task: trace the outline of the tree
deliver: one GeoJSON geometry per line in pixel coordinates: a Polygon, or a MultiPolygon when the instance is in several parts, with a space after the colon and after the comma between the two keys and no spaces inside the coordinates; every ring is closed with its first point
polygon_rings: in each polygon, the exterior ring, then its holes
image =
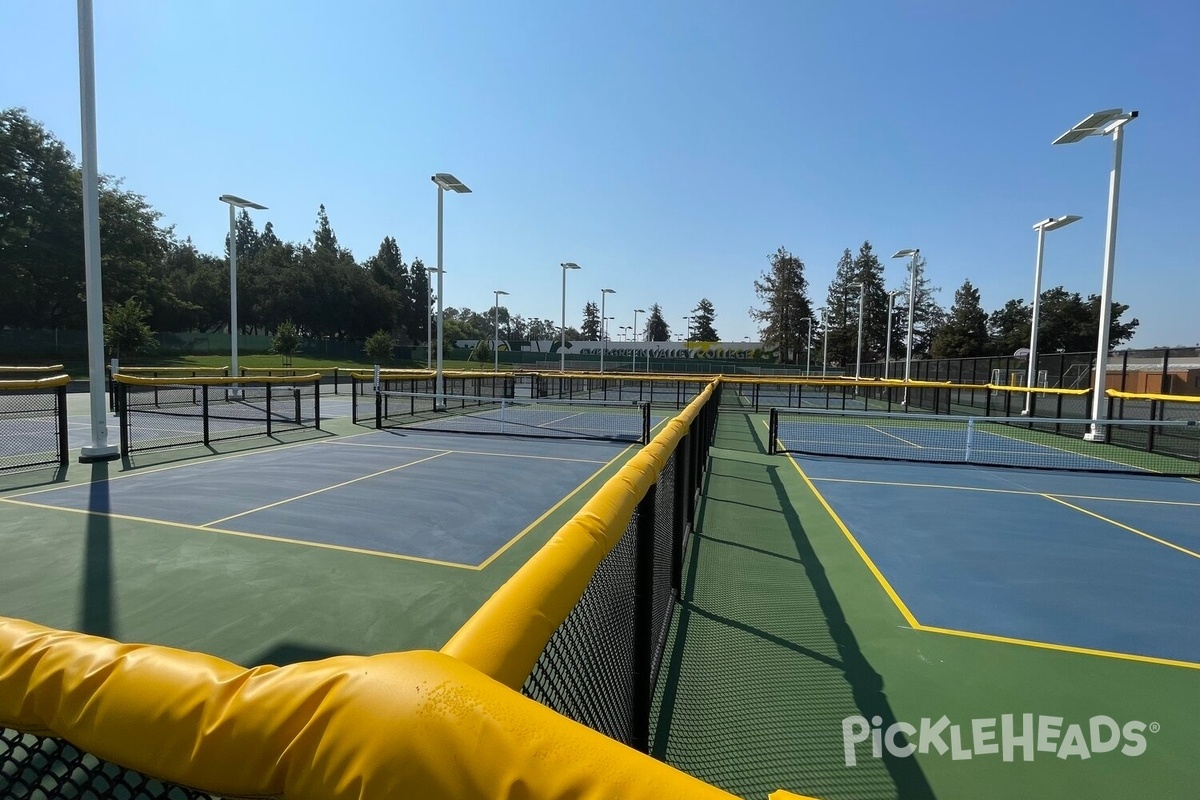
{"type": "Polygon", "coordinates": [[[583,315],[583,321],[581,331],[582,339],[588,341],[600,341],[601,323],[599,309],[595,302],[589,302],[585,304],[583,315]]]}
{"type": "MultiPolygon", "coordinates": [[[[1028,347],[1030,341],[1032,310],[1022,299],[1009,299],[1002,308],[989,315],[988,329],[991,342],[990,349],[992,355],[1012,355],[1019,349],[1028,347]]],[[[1039,350],[1042,350],[1043,343],[1039,343],[1039,350]]]]}
{"type": "Polygon", "coordinates": [[[476,361],[482,363],[487,362],[492,360],[492,352],[491,341],[488,339],[479,339],[468,357],[468,361],[476,361]]]}
{"type": "Polygon", "coordinates": [[[408,317],[402,321],[402,325],[411,341],[420,342],[429,341],[429,319],[431,307],[432,290],[429,280],[429,274],[420,258],[415,258],[409,269],[410,286],[408,308],[409,312],[408,317]]]}
{"type": "Polygon", "coordinates": [[[828,287],[826,306],[828,331],[827,335],[828,349],[826,356],[830,362],[835,363],[844,369],[855,362],[857,345],[857,296],[858,290],[849,288],[857,279],[854,260],[851,250],[846,247],[835,268],[835,275],[828,287]]]}
{"type": "MultiPolygon", "coordinates": [[[[918,255],[917,262],[916,300],[913,321],[913,335],[912,358],[928,358],[934,336],[944,319],[945,313],[932,297],[941,289],[931,285],[926,276],[924,258],[918,255]]],[[[900,357],[907,357],[907,328],[910,273],[905,280],[901,295],[897,299],[896,312],[903,314],[904,334],[900,341],[900,357]]]]}
{"type": "Polygon", "coordinates": [[[380,329],[367,338],[364,343],[364,351],[372,360],[376,364],[381,364],[390,360],[393,352],[393,342],[391,334],[388,330],[380,329]]]}
{"type": "Polygon", "coordinates": [[[967,279],[957,291],[945,323],[939,329],[932,343],[931,353],[933,358],[962,358],[983,355],[989,350],[988,315],[982,308],[979,291],[967,279]]]}
{"type": "Polygon", "coordinates": [[[272,340],[271,352],[280,355],[283,359],[285,366],[290,364],[291,357],[298,351],[301,339],[298,330],[289,318],[283,322],[277,327],[272,340]]]}
{"type": "Polygon", "coordinates": [[[794,363],[800,344],[801,319],[812,316],[812,308],[807,295],[807,282],[804,276],[804,263],[781,246],[769,258],[769,269],[754,281],[755,293],[765,307],[749,309],[751,317],[760,323],[760,335],[764,341],[778,345],[781,363],[794,363]]]}
{"type": "Polygon", "coordinates": [[[153,351],[157,346],[157,341],[148,323],[149,310],[133,297],[122,303],[106,306],[104,317],[104,336],[107,348],[114,357],[120,358],[131,353],[153,351]]]}
{"type": "Polygon", "coordinates": [[[692,310],[692,331],[688,341],[719,342],[718,334],[713,326],[713,321],[715,317],[714,305],[706,298],[702,298],[692,310]]]}
{"type": "Polygon", "coordinates": [[[654,303],[650,307],[645,329],[647,341],[669,341],[671,333],[670,328],[664,318],[661,307],[658,303],[654,303]]]}

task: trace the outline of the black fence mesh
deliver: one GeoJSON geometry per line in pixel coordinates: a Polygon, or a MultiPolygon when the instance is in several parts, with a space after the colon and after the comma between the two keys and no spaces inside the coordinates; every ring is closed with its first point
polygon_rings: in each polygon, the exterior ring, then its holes
{"type": "Polygon", "coordinates": [[[29,380],[30,387],[0,389],[0,471],[25,469],[67,463],[66,386],[37,387],[29,380]]]}
{"type": "Polygon", "coordinates": [[[683,549],[692,527],[696,506],[695,497],[705,471],[719,403],[719,391],[701,410],[638,506],[621,538],[597,568],[578,603],[549,640],[522,689],[524,693],[564,715],[642,751],[648,751],[651,699],[679,591],[683,549]]]}
{"type": "Polygon", "coordinates": [[[118,383],[118,411],[120,418],[121,448],[124,455],[140,451],[208,444],[217,441],[265,435],[306,428],[320,429],[320,385],[314,381],[290,383],[267,383],[248,378],[239,380],[237,385],[195,385],[163,383],[150,385],[118,383]]]}
{"type": "Polygon", "coordinates": [[[28,734],[0,727],[0,796],[6,800],[39,800],[53,798],[75,798],[89,800],[219,800],[216,796],[156,779],[103,760],[81,751],[65,740],[28,734]]]}

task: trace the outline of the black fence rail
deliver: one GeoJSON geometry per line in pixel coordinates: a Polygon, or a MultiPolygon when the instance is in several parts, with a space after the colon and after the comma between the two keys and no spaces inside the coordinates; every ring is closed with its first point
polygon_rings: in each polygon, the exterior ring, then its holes
{"type": "Polygon", "coordinates": [[[67,374],[35,379],[0,381],[0,471],[28,469],[57,464],[66,466],[68,455],[66,389],[70,379],[67,374]]]}
{"type": "Polygon", "coordinates": [[[720,391],[718,387],[678,443],[656,481],[638,503],[636,510],[621,538],[597,568],[578,603],[552,635],[523,686],[524,693],[564,715],[643,752],[648,752],[652,695],[680,589],[683,557],[692,530],[716,422],[720,391]]]}
{"type": "Polygon", "coordinates": [[[320,430],[320,387],[318,374],[283,378],[136,378],[119,373],[116,377],[121,449],[123,455],[141,451],[209,444],[218,441],[255,436],[268,436],[285,431],[309,428],[320,430]]]}

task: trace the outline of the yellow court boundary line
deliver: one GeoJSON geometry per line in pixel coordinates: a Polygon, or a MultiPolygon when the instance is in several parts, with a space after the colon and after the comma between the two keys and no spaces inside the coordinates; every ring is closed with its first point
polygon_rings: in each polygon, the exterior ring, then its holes
{"type": "Polygon", "coordinates": [[[957,629],[924,625],[915,618],[842,521],[791,454],[786,456],[809,489],[819,501],[908,622],[912,630],[929,633],[981,640],[996,643],[1105,658],[1200,670],[1200,663],[1088,648],[979,633],[957,629]]]}
{"type": "Polygon", "coordinates": [[[1106,517],[1047,494],[1044,497],[1079,512],[1100,520],[1137,535],[1195,558],[1200,559],[1200,554],[1168,541],[1136,529],[1132,527],[1106,517]]]}
{"type": "Polygon", "coordinates": [[[348,546],[325,543],[226,529],[203,527],[185,523],[121,514],[55,506],[7,498],[0,498],[0,502],[40,509],[64,512],[158,525],[186,530],[235,536],[245,538],[365,555],[473,571],[479,571],[478,566],[402,554],[397,554],[348,546]]]}
{"type": "Polygon", "coordinates": [[[482,570],[486,568],[520,540],[592,482],[601,474],[619,460],[627,456],[630,450],[641,445],[631,444],[598,469],[573,490],[513,537],[486,559],[478,565],[477,569],[482,570]]]}
{"type": "Polygon", "coordinates": [[[450,450],[391,467],[297,495],[214,520],[198,527],[208,529],[214,525],[303,499],[365,480],[377,477],[426,462],[450,454],[450,450]]]}

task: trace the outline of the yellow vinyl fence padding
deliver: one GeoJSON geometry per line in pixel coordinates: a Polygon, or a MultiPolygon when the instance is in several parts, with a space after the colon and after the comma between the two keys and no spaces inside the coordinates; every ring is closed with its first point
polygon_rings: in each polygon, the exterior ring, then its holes
{"type": "Polygon", "coordinates": [[[520,689],[551,636],[575,606],[599,564],[624,533],[638,503],[655,481],[693,420],[715,390],[711,383],[611,479],[458,630],[441,650],[514,689],[520,689]]]}
{"type": "Polygon", "coordinates": [[[1127,399],[1200,404],[1200,396],[1165,395],[1163,394],[1142,394],[1125,392],[1109,388],[1106,392],[1106,396],[1118,399],[1127,399]]]}
{"type": "Polygon", "coordinates": [[[23,391],[56,388],[70,383],[70,376],[66,374],[61,374],[42,378],[14,380],[0,380],[0,390],[11,391],[23,391]]]}
{"type": "Polygon", "coordinates": [[[373,800],[385,798],[521,798],[525,800],[625,798],[629,800],[732,800],[733,796],[563,717],[444,654],[422,651],[371,656],[346,656],[287,666],[246,669],[210,656],[151,645],[125,644],[0,617],[0,725],[28,733],[58,736],[99,757],[157,778],[214,793],[238,796],[274,796],[290,800],[373,800]]]}
{"type": "Polygon", "coordinates": [[[202,385],[219,386],[230,386],[250,383],[255,384],[272,383],[270,384],[318,383],[322,377],[318,373],[290,376],[246,376],[238,377],[228,376],[164,377],[159,378],[135,376],[118,372],[114,377],[118,383],[141,386],[198,386],[202,385]]]}

